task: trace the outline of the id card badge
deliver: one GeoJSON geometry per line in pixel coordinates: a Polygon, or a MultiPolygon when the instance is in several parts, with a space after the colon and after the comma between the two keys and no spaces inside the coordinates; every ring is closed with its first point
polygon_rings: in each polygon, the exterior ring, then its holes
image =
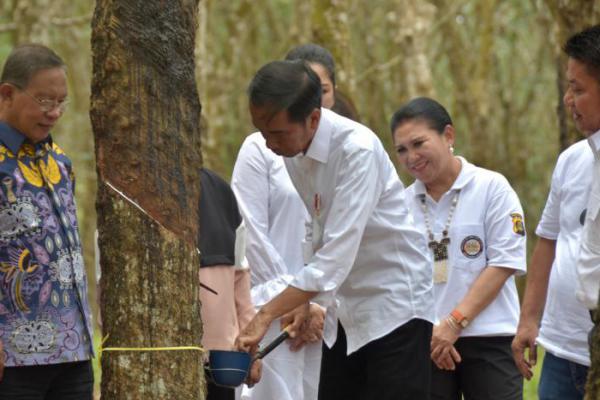
{"type": "Polygon", "coordinates": [[[434,283],[437,284],[442,283],[446,283],[448,279],[448,270],[447,259],[441,259],[443,260],[434,261],[433,278],[434,283]]]}
{"type": "Polygon", "coordinates": [[[314,254],[313,245],[313,244],[312,240],[304,239],[302,242],[302,249],[303,259],[304,265],[307,265],[311,260],[314,254]]]}

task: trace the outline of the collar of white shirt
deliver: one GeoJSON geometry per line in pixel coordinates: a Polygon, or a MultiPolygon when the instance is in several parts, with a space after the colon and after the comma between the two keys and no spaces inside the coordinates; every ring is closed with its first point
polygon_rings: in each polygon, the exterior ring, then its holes
{"type": "MultiPolygon", "coordinates": [[[[475,166],[462,157],[458,156],[458,158],[461,162],[462,165],[461,170],[457,178],[451,187],[448,192],[455,190],[462,190],[473,178],[475,176],[476,168],[475,166]]],[[[417,180],[415,183],[415,190],[414,192],[416,196],[426,194],[426,187],[421,181],[417,180]]]]}
{"type": "Polygon", "coordinates": [[[597,158],[600,157],[600,129],[596,132],[588,137],[588,142],[594,153],[597,158]]]}
{"type": "Polygon", "coordinates": [[[321,115],[318,127],[306,153],[305,156],[320,162],[322,163],[326,163],[328,158],[331,139],[333,132],[333,123],[332,119],[334,113],[321,107],[321,115]]]}

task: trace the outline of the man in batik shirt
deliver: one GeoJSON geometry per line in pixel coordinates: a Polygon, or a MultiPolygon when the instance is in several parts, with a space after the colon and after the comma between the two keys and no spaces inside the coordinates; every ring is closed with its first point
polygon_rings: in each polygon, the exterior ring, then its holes
{"type": "Polygon", "coordinates": [[[52,50],[40,45],[24,45],[15,48],[6,60],[0,80],[0,340],[4,351],[0,360],[0,370],[3,374],[0,384],[0,399],[18,398],[88,400],[92,398],[93,376],[90,359],[92,355],[92,330],[87,294],[87,286],[77,222],[74,198],[74,183],[70,160],[52,140],[49,132],[64,112],[67,102],[66,66],[52,50]]]}

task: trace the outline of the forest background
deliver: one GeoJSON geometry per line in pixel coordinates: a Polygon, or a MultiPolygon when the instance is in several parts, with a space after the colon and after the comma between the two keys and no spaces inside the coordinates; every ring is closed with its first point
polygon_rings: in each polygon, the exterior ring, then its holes
{"type": "MultiPolygon", "coordinates": [[[[259,67],[270,60],[283,58],[294,45],[309,42],[319,43],[331,50],[337,63],[337,89],[352,100],[362,122],[377,132],[394,160],[387,122],[395,109],[410,98],[424,95],[434,97],[447,107],[453,117],[457,133],[456,152],[478,165],[498,171],[505,175],[520,196],[525,212],[530,248],[535,242],[533,232],[543,208],[553,167],[560,150],[579,139],[562,107],[565,62],[560,47],[571,34],[600,20],[600,2],[591,0],[201,0],[199,4],[199,22],[196,46],[196,74],[205,125],[202,129],[203,164],[229,179],[240,144],[253,129],[247,110],[246,86],[259,67]]],[[[73,160],[77,179],[76,193],[85,258],[93,296],[95,290],[94,233],[96,229],[96,169],[89,111],[91,72],[90,24],[95,2],[90,0],[1,0],[0,5],[0,61],[2,65],[12,46],[26,42],[40,42],[52,47],[64,58],[69,68],[69,108],[53,132],[53,136],[73,160]]],[[[399,169],[403,181],[407,186],[412,180],[399,169]]]]}

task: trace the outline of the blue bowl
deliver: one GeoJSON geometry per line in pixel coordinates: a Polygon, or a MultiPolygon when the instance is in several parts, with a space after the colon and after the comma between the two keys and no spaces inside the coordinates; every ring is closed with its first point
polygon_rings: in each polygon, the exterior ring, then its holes
{"type": "Polygon", "coordinates": [[[249,353],[236,351],[210,350],[209,359],[210,372],[213,380],[217,385],[231,387],[236,387],[242,384],[246,379],[251,361],[251,357],[249,353]]]}

